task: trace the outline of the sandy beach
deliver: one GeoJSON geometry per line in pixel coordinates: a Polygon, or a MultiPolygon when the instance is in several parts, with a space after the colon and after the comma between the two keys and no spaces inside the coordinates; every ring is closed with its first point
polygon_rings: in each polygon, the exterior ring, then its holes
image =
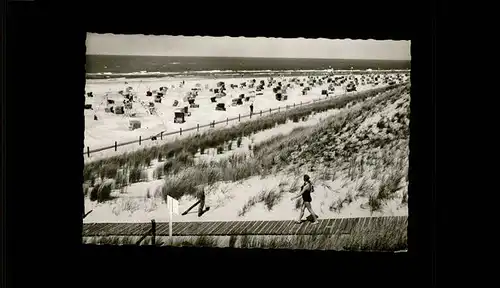
{"type": "MultiPolygon", "coordinates": [[[[296,166],[297,158],[273,173],[265,175],[256,175],[237,181],[219,181],[206,186],[206,205],[212,209],[202,217],[198,217],[196,208],[185,216],[173,215],[174,222],[194,221],[289,220],[299,217],[296,205],[290,198],[302,184],[301,174],[308,173],[313,180],[315,189],[312,206],[320,218],[395,216],[408,215],[408,208],[404,199],[407,194],[407,183],[404,176],[408,167],[408,138],[393,139],[389,132],[384,132],[390,140],[390,148],[368,147],[352,156],[356,163],[361,158],[362,168],[353,179],[351,166],[339,162],[327,167],[324,160],[314,161],[315,170],[311,171],[311,163],[296,166]],[[396,165],[387,165],[377,172],[368,168],[378,161],[385,161],[389,158],[400,159],[397,169],[402,169],[403,177],[398,179],[400,186],[391,198],[386,200],[381,209],[372,212],[368,204],[368,197],[359,192],[367,187],[376,192],[384,180],[384,175],[393,175],[396,165]],[[272,207],[258,199],[270,194],[277,195],[272,207]]],[[[290,84],[286,92],[289,98],[285,101],[277,101],[271,87],[266,87],[259,96],[254,88],[240,87],[242,83],[254,79],[188,79],[181,88],[179,79],[144,79],[126,80],[88,80],[86,90],[93,93],[95,97],[86,97],[86,103],[91,104],[94,110],[85,110],[85,145],[94,148],[137,139],[141,135],[145,138],[160,132],[193,127],[213,121],[219,121],[249,113],[249,104],[253,103],[255,112],[310,101],[314,99],[342,97],[346,92],[346,83],[334,87],[335,91],[327,96],[321,92],[331,85],[325,81],[320,85],[315,85],[306,95],[302,95],[302,87],[296,82],[291,82],[292,78],[298,78],[301,83],[307,83],[308,78],[304,77],[274,78],[284,86],[290,84]],[[130,118],[104,111],[106,99],[113,99],[117,103],[124,98],[116,92],[130,86],[137,96],[137,117],[142,122],[142,127],[131,132],[128,127],[130,118]],[[195,101],[200,107],[189,109],[192,115],[186,117],[186,123],[174,123],[174,100],[179,101],[179,107],[187,105],[184,98],[192,88],[201,88],[195,101]],[[154,103],[157,114],[148,116],[146,108],[141,111],[140,101],[153,102],[152,97],[145,96],[147,91],[159,90],[163,85],[169,89],[160,103],[154,103]],[[227,111],[217,111],[209,98],[215,94],[209,90],[217,87],[217,82],[225,82],[226,96],[217,99],[217,103],[225,103],[227,111]],[[231,100],[242,94],[256,96],[249,101],[237,106],[231,106],[231,100]],[[94,114],[99,118],[96,122],[93,118],[94,114]],[[232,83],[239,87],[231,88],[232,83]]],[[[145,180],[128,185],[111,193],[112,199],[103,202],[91,201],[89,197],[85,197],[85,211],[93,211],[84,219],[84,223],[109,222],[148,222],[154,219],[159,222],[168,221],[168,211],[161,191],[166,182],[188,173],[197,166],[187,167],[174,175],[155,177],[155,171],[166,162],[153,159],[145,170],[145,180]]],[[[193,154],[194,164],[213,161],[219,162],[237,155],[246,155],[251,159],[256,157],[249,147],[266,144],[271,139],[281,136],[295,135],[298,128],[303,129],[303,140],[314,138],[319,128],[324,126],[324,131],[330,131],[328,126],[334,117],[362,109],[364,105],[381,96],[338,109],[333,109],[313,114],[309,117],[296,122],[292,121],[255,133],[249,137],[242,137],[240,145],[235,144],[223,153],[217,153],[215,146],[202,153],[193,154]]],[[[357,125],[337,138],[346,143],[357,133],[369,133],[383,119],[391,119],[409,109],[409,92],[391,96],[392,102],[384,102],[370,106],[373,111],[361,117],[357,125]]],[[[359,82],[357,92],[389,85],[381,82],[377,86],[362,79],[361,75],[355,75],[359,82]]],[[[179,198],[179,210],[183,211],[197,201],[191,194],[179,198]]],[[[100,153],[103,158],[139,148],[135,147],[120,147],[117,152],[112,151],[100,153]]],[[[150,147],[159,143],[151,141],[143,144],[140,148],[150,147]]],[[[268,83],[269,78],[255,78],[257,84],[262,80],[268,83]]],[[[405,76],[398,83],[409,82],[409,78],[405,76]]],[[[363,78],[376,76],[373,72],[363,78]]],[[[324,145],[334,145],[328,141],[324,145]]],[[[239,124],[235,121],[229,125],[239,124]]],[[[372,134],[379,134],[378,130],[372,134]]]]}

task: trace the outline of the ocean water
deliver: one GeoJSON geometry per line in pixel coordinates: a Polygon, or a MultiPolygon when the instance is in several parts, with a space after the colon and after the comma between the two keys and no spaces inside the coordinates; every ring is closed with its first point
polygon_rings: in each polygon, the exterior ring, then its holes
{"type": "Polygon", "coordinates": [[[278,58],[251,58],[229,57],[182,57],[160,56],[126,56],[104,55],[86,55],[86,70],[88,79],[124,78],[158,77],[244,77],[249,75],[264,76],[278,73],[291,76],[302,74],[308,72],[324,71],[333,69],[338,70],[364,70],[369,69],[378,70],[403,70],[410,69],[411,62],[406,60],[357,60],[335,59],[308,59],[278,58]]]}

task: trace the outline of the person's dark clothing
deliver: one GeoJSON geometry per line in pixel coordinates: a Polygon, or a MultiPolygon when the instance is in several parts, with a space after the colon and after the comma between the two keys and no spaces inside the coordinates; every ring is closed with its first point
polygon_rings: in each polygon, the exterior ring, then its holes
{"type": "Polygon", "coordinates": [[[198,216],[201,217],[201,216],[204,212],[205,200],[205,194],[203,190],[200,190],[197,195],[198,198],[200,202],[199,201],[198,210],[198,216]]]}
{"type": "Polygon", "coordinates": [[[312,202],[311,191],[311,185],[313,185],[309,182],[305,182],[302,187],[301,189],[305,189],[303,188],[306,187],[306,189],[302,194],[302,200],[305,202],[312,202]]]}

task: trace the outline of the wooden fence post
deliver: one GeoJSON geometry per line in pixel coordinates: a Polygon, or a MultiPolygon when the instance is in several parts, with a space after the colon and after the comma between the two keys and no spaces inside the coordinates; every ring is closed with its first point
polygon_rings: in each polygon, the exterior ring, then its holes
{"type": "Polygon", "coordinates": [[[241,115],[240,116],[240,113],[238,118],[240,123],[241,121],[241,115]]]}
{"type": "Polygon", "coordinates": [[[295,102],[293,107],[295,108],[296,105],[295,102]]]}
{"type": "Polygon", "coordinates": [[[226,120],[226,125],[228,125],[228,117],[226,120]]]}
{"type": "Polygon", "coordinates": [[[302,100],[300,103],[300,106],[302,106],[302,100]]]}
{"type": "Polygon", "coordinates": [[[141,145],[141,136],[139,136],[139,145],[141,145]]]}
{"type": "Polygon", "coordinates": [[[152,236],[151,243],[152,245],[156,245],[155,237],[156,235],[156,223],[154,219],[152,220],[151,221],[152,225],[151,232],[152,236]]]}
{"type": "Polygon", "coordinates": [[[272,109],[270,107],[269,111],[270,115],[272,113],[272,109]]]}
{"type": "Polygon", "coordinates": [[[89,158],[90,156],[90,150],[88,146],[87,147],[87,154],[89,158]]]}
{"type": "Polygon", "coordinates": [[[160,138],[162,141],[163,132],[163,130],[160,134],[160,138]]]}
{"type": "Polygon", "coordinates": [[[197,124],[197,132],[199,132],[199,124],[197,124]]]}
{"type": "Polygon", "coordinates": [[[117,141],[115,141],[115,145],[114,150],[117,151],[117,141]]]}
{"type": "Polygon", "coordinates": [[[182,128],[180,128],[180,135],[182,135],[182,128]]]}
{"type": "Polygon", "coordinates": [[[260,110],[260,116],[262,116],[262,110],[260,110]]]}
{"type": "Polygon", "coordinates": [[[215,127],[215,123],[216,121],[214,119],[213,124],[214,129],[215,127]]]}
{"type": "Polygon", "coordinates": [[[280,112],[280,107],[281,109],[280,105],[278,108],[278,112],[280,112]]]}

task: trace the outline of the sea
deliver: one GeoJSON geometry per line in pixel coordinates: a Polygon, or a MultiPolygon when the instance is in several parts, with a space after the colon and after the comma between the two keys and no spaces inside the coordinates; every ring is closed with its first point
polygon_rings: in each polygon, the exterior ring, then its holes
{"type": "Polygon", "coordinates": [[[315,59],[293,58],[254,58],[232,57],[183,57],[161,56],[134,56],[112,55],[86,55],[86,79],[131,78],[148,78],[153,77],[194,78],[203,77],[226,78],[255,76],[256,77],[267,77],[273,75],[291,76],[318,73],[335,70],[348,70],[355,71],[371,69],[376,70],[409,70],[411,66],[411,60],[360,60],[338,59],[315,59]]]}

